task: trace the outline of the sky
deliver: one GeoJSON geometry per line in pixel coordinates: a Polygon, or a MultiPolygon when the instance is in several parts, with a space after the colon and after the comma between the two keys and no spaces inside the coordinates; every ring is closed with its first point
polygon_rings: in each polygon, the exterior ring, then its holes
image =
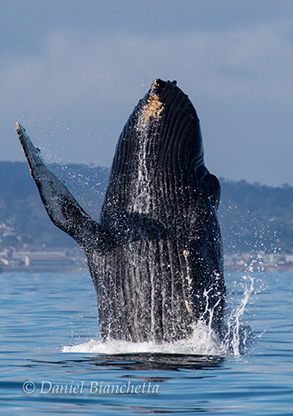
{"type": "Polygon", "coordinates": [[[189,96],[199,115],[203,137],[206,164],[211,173],[229,180],[244,180],[272,186],[293,185],[293,0],[113,0],[0,0],[0,99],[1,151],[0,160],[25,161],[15,133],[15,121],[20,122],[26,129],[32,140],[41,150],[46,162],[81,163],[110,167],[118,138],[127,119],[140,98],[147,92],[153,79],[177,80],[177,85],[189,96]]]}

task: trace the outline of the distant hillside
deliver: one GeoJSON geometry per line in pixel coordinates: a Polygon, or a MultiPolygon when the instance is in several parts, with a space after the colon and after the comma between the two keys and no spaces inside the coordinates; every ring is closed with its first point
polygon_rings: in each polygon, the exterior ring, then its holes
{"type": "Polygon", "coordinates": [[[257,252],[260,250],[270,253],[278,252],[289,253],[293,252],[293,187],[284,185],[283,187],[270,187],[257,184],[249,184],[244,181],[233,182],[220,179],[222,190],[222,201],[220,206],[219,217],[222,227],[222,233],[224,241],[224,246],[227,252],[257,252]]]}
{"type": "MultiPolygon", "coordinates": [[[[221,179],[222,195],[219,216],[221,224],[225,251],[229,253],[266,251],[272,253],[277,251],[288,252],[293,252],[293,187],[285,186],[281,188],[274,188],[257,184],[251,185],[244,181],[234,182],[221,179]]],[[[74,247],[73,240],[54,226],[49,219],[42,204],[36,187],[25,162],[0,162],[0,250],[9,247],[20,247],[26,244],[33,248],[74,247]]],[[[109,169],[97,167],[90,167],[82,165],[51,165],[52,169],[66,184],[87,212],[93,217],[98,219],[105,191],[108,181],[109,169]]]]}

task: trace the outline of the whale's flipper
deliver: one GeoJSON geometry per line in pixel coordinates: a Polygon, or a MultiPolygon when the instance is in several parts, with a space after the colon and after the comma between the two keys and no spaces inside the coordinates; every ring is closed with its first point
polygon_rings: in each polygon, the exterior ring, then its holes
{"type": "Polygon", "coordinates": [[[81,207],[66,187],[53,173],[45,164],[41,157],[40,152],[32,143],[24,128],[18,123],[16,123],[16,130],[23,150],[28,162],[31,174],[36,183],[43,203],[51,220],[56,226],[69,235],[82,247],[85,252],[93,248],[93,247],[99,251],[104,251],[107,243],[109,245],[109,237],[103,227],[91,218],[81,207]]]}

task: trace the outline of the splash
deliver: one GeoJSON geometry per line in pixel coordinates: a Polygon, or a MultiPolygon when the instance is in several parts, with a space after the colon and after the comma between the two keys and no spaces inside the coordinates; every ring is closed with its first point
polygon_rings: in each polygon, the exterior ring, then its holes
{"type": "MultiPolygon", "coordinates": [[[[249,327],[242,324],[241,320],[244,314],[250,298],[254,290],[254,278],[250,276],[243,276],[243,293],[238,305],[234,305],[227,317],[222,336],[221,337],[211,328],[211,324],[206,324],[200,320],[194,326],[192,335],[188,338],[169,343],[141,342],[137,343],[125,341],[112,340],[106,341],[92,339],[88,342],[70,346],[64,346],[61,352],[68,353],[87,353],[117,355],[122,354],[152,353],[171,354],[178,354],[225,357],[232,356],[237,357],[247,352],[252,339],[251,331],[249,327]]],[[[209,311],[210,313],[211,321],[213,311],[209,311]]]]}
{"type": "Polygon", "coordinates": [[[147,342],[135,343],[124,341],[119,341],[113,340],[105,342],[98,340],[91,340],[85,343],[73,346],[64,346],[61,352],[86,353],[113,354],[113,355],[120,354],[154,353],[175,354],[190,354],[195,355],[222,356],[227,354],[227,349],[221,342],[219,338],[215,333],[211,334],[208,327],[199,321],[195,326],[192,336],[187,339],[181,340],[171,343],[163,343],[159,344],[154,342],[147,342]]]}
{"type": "Polygon", "coordinates": [[[151,173],[152,169],[148,162],[149,161],[148,154],[149,150],[148,148],[150,140],[148,138],[151,129],[158,125],[161,113],[163,111],[164,105],[159,101],[159,97],[154,92],[157,85],[156,79],[153,83],[146,103],[140,111],[140,115],[137,121],[136,127],[138,143],[138,148],[137,155],[138,159],[137,172],[137,177],[135,181],[135,189],[133,193],[133,197],[132,204],[128,208],[130,212],[136,212],[146,214],[150,213],[152,198],[151,199],[152,184],[152,177],[151,173]]]}
{"type": "Polygon", "coordinates": [[[241,324],[241,318],[244,313],[250,297],[253,292],[254,288],[254,278],[250,276],[243,276],[244,286],[244,291],[243,296],[238,307],[232,309],[226,321],[226,328],[224,340],[225,345],[227,345],[234,356],[238,356],[242,353],[246,352],[249,347],[249,344],[251,340],[251,332],[249,327],[246,327],[241,324]]]}
{"type": "Polygon", "coordinates": [[[147,146],[148,142],[147,137],[147,128],[139,128],[138,141],[139,139],[137,156],[138,158],[137,177],[135,181],[135,189],[133,193],[132,203],[128,208],[130,212],[136,212],[142,214],[148,214],[151,208],[151,179],[149,169],[147,162],[147,146]]]}

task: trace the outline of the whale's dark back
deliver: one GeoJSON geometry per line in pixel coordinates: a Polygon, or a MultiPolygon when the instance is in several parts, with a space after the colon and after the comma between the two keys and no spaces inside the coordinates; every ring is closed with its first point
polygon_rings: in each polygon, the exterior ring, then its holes
{"type": "Polygon", "coordinates": [[[188,98],[174,83],[155,80],[151,89],[139,103],[127,122],[119,139],[112,167],[109,184],[101,214],[100,224],[111,233],[111,242],[104,251],[88,253],[89,264],[98,296],[100,326],[103,337],[136,341],[152,340],[161,341],[170,341],[187,337],[192,331],[193,324],[201,318],[215,328],[219,327],[223,312],[225,289],[223,275],[220,231],[216,215],[219,190],[217,179],[204,167],[202,141],[197,113],[188,98]]]}

